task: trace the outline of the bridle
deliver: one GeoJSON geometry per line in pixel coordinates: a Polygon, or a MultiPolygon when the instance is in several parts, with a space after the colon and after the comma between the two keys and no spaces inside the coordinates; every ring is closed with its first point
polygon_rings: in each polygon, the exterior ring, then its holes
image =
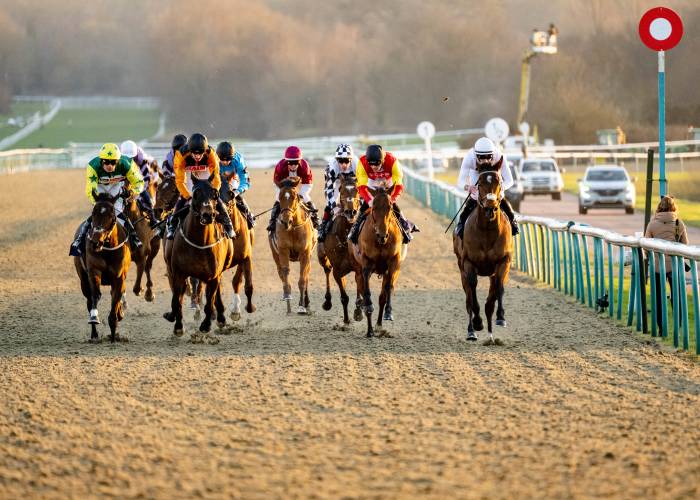
{"type": "MultiPolygon", "coordinates": [[[[214,242],[210,244],[206,245],[200,245],[193,242],[188,238],[183,229],[184,223],[179,225],[179,231],[184,241],[189,245],[197,249],[202,250],[206,250],[212,248],[217,245],[224,240],[224,235],[220,233],[219,238],[214,242]]],[[[201,213],[197,211],[196,206],[194,202],[194,190],[190,202],[190,209],[193,214],[199,218],[200,224],[205,225],[210,225],[208,224],[202,224],[202,220],[201,213]]],[[[216,221],[217,211],[213,208],[212,215],[212,220],[211,225],[216,221]]]]}
{"type": "MultiPolygon", "coordinates": [[[[279,216],[276,221],[279,226],[285,224],[281,219],[281,215],[285,213],[290,213],[290,221],[292,220],[294,215],[298,212],[299,206],[304,206],[299,202],[299,198],[298,194],[286,192],[285,194],[288,194],[295,197],[292,207],[286,207],[281,209],[279,216]]],[[[307,215],[302,222],[296,225],[289,223],[289,229],[293,229],[302,226],[308,223],[310,219],[307,215]]],[[[308,214],[307,210],[303,210],[304,214],[308,214]]]]}
{"type": "MultiPolygon", "coordinates": [[[[484,209],[490,208],[484,206],[484,200],[499,201],[501,186],[501,177],[499,171],[491,171],[487,170],[478,174],[478,179],[476,184],[477,192],[477,202],[480,207],[484,209]],[[486,194],[483,198],[479,195],[478,189],[481,182],[482,176],[487,174],[496,175],[498,179],[498,188],[496,193],[491,192],[486,194]]],[[[494,208],[498,209],[498,205],[494,208]]]]}
{"type": "MultiPolygon", "coordinates": [[[[98,227],[93,225],[90,230],[91,234],[106,235],[96,243],[90,238],[90,242],[98,248],[97,252],[104,251],[115,251],[123,247],[127,240],[128,236],[120,243],[113,247],[105,246],[104,241],[110,237],[117,227],[117,218],[115,215],[109,228],[98,227]]],[[[111,205],[112,214],[114,210],[114,205],[111,205]]]]}

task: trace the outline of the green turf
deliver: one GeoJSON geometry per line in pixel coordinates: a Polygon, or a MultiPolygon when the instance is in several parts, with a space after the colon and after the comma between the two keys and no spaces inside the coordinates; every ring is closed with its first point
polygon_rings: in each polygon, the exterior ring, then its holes
{"type": "Polygon", "coordinates": [[[4,114],[0,114],[0,139],[9,136],[21,129],[15,126],[11,126],[7,124],[7,120],[14,117],[18,117],[22,116],[26,119],[30,117],[37,111],[44,112],[48,110],[49,106],[47,102],[17,102],[12,103],[10,111],[4,114]]]}
{"type": "Polygon", "coordinates": [[[70,142],[93,142],[97,143],[112,142],[118,143],[127,139],[139,140],[150,137],[157,132],[160,112],[156,110],[124,109],[104,108],[106,109],[72,109],[59,111],[52,121],[44,127],[15,145],[14,148],[35,148],[39,147],[58,148],[63,147],[70,142]]]}

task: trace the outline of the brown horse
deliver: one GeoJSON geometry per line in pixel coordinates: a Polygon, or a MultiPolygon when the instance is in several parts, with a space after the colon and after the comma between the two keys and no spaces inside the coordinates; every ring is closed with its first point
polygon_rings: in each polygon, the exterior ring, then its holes
{"type": "MultiPolygon", "coordinates": [[[[330,310],[332,306],[330,287],[330,275],[331,271],[340,291],[343,314],[345,325],[350,323],[348,312],[349,297],[346,291],[346,280],[345,276],[354,270],[349,250],[347,237],[358,213],[359,207],[359,199],[357,187],[357,180],[354,174],[347,174],[341,173],[338,204],[340,209],[340,214],[335,218],[324,242],[318,244],[317,255],[320,263],[324,270],[326,279],[326,287],[325,300],[322,306],[324,310],[330,310]]],[[[362,320],[362,311],[360,307],[360,294],[358,285],[354,319],[358,321],[362,320]]],[[[360,278],[360,273],[355,273],[356,283],[360,278]]]]}
{"type": "Polygon", "coordinates": [[[393,208],[389,192],[382,188],[370,191],[373,197],[372,206],[360,232],[357,245],[351,245],[351,252],[355,272],[359,274],[358,286],[364,298],[364,311],[367,318],[367,337],[372,337],[374,333],[372,322],[373,308],[369,283],[371,275],[375,273],[383,277],[381,293],[379,299],[379,311],[377,319],[377,327],[381,329],[383,320],[393,321],[391,298],[395,283],[399,275],[401,262],[405,256],[402,251],[402,235],[393,208]]]}
{"type": "Polygon", "coordinates": [[[92,221],[88,236],[84,257],[74,257],[74,264],[80,280],[82,293],[86,297],[91,329],[91,341],[98,341],[99,338],[96,325],[100,323],[97,306],[101,296],[101,285],[111,286],[111,307],[108,320],[110,328],[110,341],[127,340],[124,336],[119,336],[116,331],[117,323],[123,319],[122,299],[126,286],[125,282],[131,259],[130,251],[126,231],[117,221],[114,206],[117,198],[104,193],[99,195],[93,190],[93,196],[96,201],[92,213],[92,221]]]}
{"type": "Polygon", "coordinates": [[[317,233],[313,227],[310,214],[303,206],[297,191],[300,182],[299,178],[285,180],[281,185],[278,198],[280,205],[280,213],[274,230],[269,236],[269,243],[277,268],[279,276],[283,283],[283,300],[287,302],[287,313],[291,314],[291,286],[289,282],[290,268],[290,262],[300,262],[300,275],[298,283],[300,295],[297,313],[307,315],[310,302],[308,292],[311,253],[317,241],[317,233]]]}
{"type": "MultiPolygon", "coordinates": [[[[223,271],[231,266],[234,257],[232,240],[226,238],[220,225],[216,220],[216,200],[219,192],[210,185],[211,177],[208,182],[196,182],[193,188],[189,212],[181,224],[172,244],[166,245],[166,259],[172,290],[171,311],[164,314],[165,319],[174,323],[174,336],[182,336],[184,332],[182,310],[182,301],[185,291],[187,278],[191,276],[198,279],[206,284],[206,303],[204,309],[205,317],[199,327],[200,331],[210,343],[218,343],[218,339],[209,335],[214,307],[216,305],[217,323],[222,328],[225,324],[224,307],[220,292],[220,281],[223,271]]],[[[193,333],[192,340],[199,341],[201,336],[193,333]]]]}
{"type": "Polygon", "coordinates": [[[453,235],[453,245],[461,275],[462,285],[466,295],[466,307],[469,318],[467,340],[478,340],[475,331],[483,330],[483,322],[480,315],[476,291],[478,276],[488,276],[491,280],[485,307],[488,325],[489,343],[493,343],[492,318],[495,303],[498,302],[496,326],[506,326],[503,304],[504,287],[508,279],[513,249],[513,242],[509,220],[500,208],[502,189],[500,173],[488,170],[479,173],[477,185],[478,191],[478,206],[466,221],[462,239],[458,234],[453,235]]]}
{"type": "Polygon", "coordinates": [[[142,285],[142,279],[145,271],[146,277],[146,290],[144,295],[145,301],[152,302],[154,298],[152,287],[151,271],[154,260],[160,249],[161,243],[160,239],[156,232],[150,227],[149,222],[136,202],[132,200],[125,206],[125,213],[133,223],[137,234],[143,245],[137,250],[132,252],[131,257],[132,261],[137,265],[137,271],[136,280],[132,291],[138,297],[143,290],[142,285]]]}
{"type": "MultiPolygon", "coordinates": [[[[180,194],[177,188],[174,176],[163,175],[157,189],[154,207],[154,212],[161,221],[164,221],[174,208],[180,194]]],[[[195,311],[194,318],[196,322],[201,318],[201,298],[203,290],[203,285],[199,280],[188,278],[186,290],[186,294],[190,296],[190,309],[195,311]]],[[[172,244],[171,240],[166,240],[163,235],[162,241],[164,249],[163,255],[165,260],[166,246],[172,244]]]]}

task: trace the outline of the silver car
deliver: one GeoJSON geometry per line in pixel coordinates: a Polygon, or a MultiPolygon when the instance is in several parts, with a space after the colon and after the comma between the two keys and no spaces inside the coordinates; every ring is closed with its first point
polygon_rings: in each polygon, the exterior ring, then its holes
{"type": "Polygon", "coordinates": [[[587,168],[583,179],[579,179],[579,214],[586,214],[590,208],[624,208],[627,214],[633,214],[636,195],[634,181],[628,174],[624,167],[613,165],[601,165],[587,168]]]}

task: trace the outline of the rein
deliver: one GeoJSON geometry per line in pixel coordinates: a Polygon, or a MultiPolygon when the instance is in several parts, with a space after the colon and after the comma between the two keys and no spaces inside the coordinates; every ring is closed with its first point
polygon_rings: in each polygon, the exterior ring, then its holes
{"type": "Polygon", "coordinates": [[[204,250],[212,248],[217,245],[224,240],[224,236],[222,236],[215,242],[209,245],[204,245],[204,246],[196,244],[189,240],[185,234],[182,227],[183,225],[182,223],[179,228],[180,233],[185,241],[187,243],[191,246],[200,250],[204,250]]]}
{"type": "MultiPolygon", "coordinates": [[[[103,244],[101,249],[98,251],[115,251],[119,249],[124,246],[128,239],[128,233],[125,238],[121,243],[114,247],[110,247],[106,246],[103,244]]],[[[116,221],[114,225],[110,231],[110,233],[114,231],[117,227],[116,221]]],[[[118,232],[117,234],[117,240],[118,238],[118,232]]]]}
{"type": "MultiPolygon", "coordinates": [[[[306,225],[311,220],[309,216],[309,212],[302,203],[298,203],[298,207],[300,205],[305,216],[302,222],[296,225],[291,225],[290,230],[306,225]]],[[[293,216],[296,212],[296,210],[293,211],[291,208],[285,208],[280,210],[280,217],[284,212],[289,212],[293,216]]],[[[276,221],[278,225],[282,225],[283,223],[279,217],[276,221]]]]}

